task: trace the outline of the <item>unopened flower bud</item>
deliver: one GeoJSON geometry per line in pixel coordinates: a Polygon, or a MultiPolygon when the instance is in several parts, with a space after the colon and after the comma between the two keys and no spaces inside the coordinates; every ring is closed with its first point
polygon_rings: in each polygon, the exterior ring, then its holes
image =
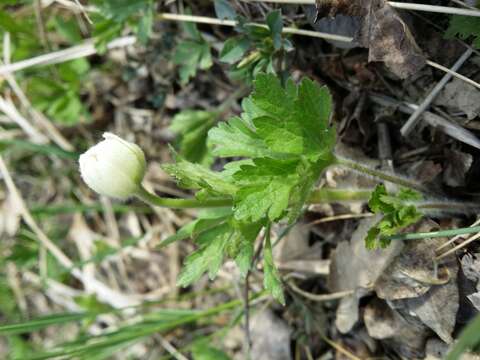
{"type": "Polygon", "coordinates": [[[140,147],[133,143],[128,142],[113,134],[109,133],[103,134],[104,140],[92,147],[79,158],[81,176],[87,185],[99,194],[121,199],[125,199],[134,195],[140,187],[146,170],[146,163],[144,154],[140,147]]]}

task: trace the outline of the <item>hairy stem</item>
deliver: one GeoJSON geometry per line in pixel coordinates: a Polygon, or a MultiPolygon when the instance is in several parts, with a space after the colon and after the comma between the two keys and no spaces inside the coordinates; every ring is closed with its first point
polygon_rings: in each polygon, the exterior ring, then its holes
{"type": "Polygon", "coordinates": [[[392,240],[413,240],[430,238],[439,237],[446,237],[459,235],[466,234],[476,233],[480,231],[480,226],[474,226],[476,227],[471,227],[455,229],[436,231],[431,232],[409,233],[401,234],[390,236],[385,237],[385,239],[392,240]]]}
{"type": "Polygon", "coordinates": [[[366,166],[354,161],[338,157],[335,157],[334,165],[340,165],[369,176],[399,185],[400,186],[408,188],[425,193],[430,193],[427,189],[421,185],[415,182],[405,178],[400,177],[392,173],[388,173],[377,170],[366,166]]]}
{"type": "Polygon", "coordinates": [[[161,197],[149,192],[142,185],[138,191],[135,195],[140,199],[148,204],[155,206],[173,208],[173,209],[194,208],[203,208],[220,207],[231,206],[232,204],[231,199],[219,199],[199,200],[195,198],[167,198],[161,197]]]}
{"type": "MultiPolygon", "coordinates": [[[[146,203],[154,206],[165,207],[176,209],[191,208],[227,207],[233,205],[232,199],[228,198],[219,199],[201,200],[194,198],[166,198],[158,196],[148,191],[142,186],[136,194],[138,198],[146,203]]],[[[372,190],[365,189],[361,190],[353,190],[330,189],[322,188],[320,189],[315,189],[311,194],[307,203],[310,204],[325,203],[339,201],[368,201],[372,190]]]]}

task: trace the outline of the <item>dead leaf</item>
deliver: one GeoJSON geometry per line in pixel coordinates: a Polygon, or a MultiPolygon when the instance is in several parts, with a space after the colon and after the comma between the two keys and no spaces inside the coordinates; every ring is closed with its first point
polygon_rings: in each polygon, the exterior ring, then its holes
{"type": "Polygon", "coordinates": [[[455,326],[457,313],[459,306],[459,295],[456,277],[457,279],[458,266],[455,258],[453,256],[447,264],[450,274],[450,281],[443,285],[434,285],[427,293],[420,297],[405,300],[408,309],[412,313],[419,317],[421,321],[435,332],[441,339],[447,343],[453,342],[452,333],[455,326]]]}
{"type": "Polygon", "coordinates": [[[466,278],[467,278],[475,283],[477,283],[480,278],[480,255],[479,253],[475,254],[471,254],[467,253],[462,257],[461,262],[461,266],[464,274],[466,278]]]}
{"type": "Polygon", "coordinates": [[[450,107],[455,110],[459,110],[465,113],[468,119],[470,120],[476,117],[480,114],[480,92],[478,89],[462,80],[455,78],[447,84],[436,98],[434,103],[439,106],[450,107]]]}
{"type": "Polygon", "coordinates": [[[465,184],[466,173],[468,172],[473,162],[473,156],[469,154],[460,151],[445,149],[445,155],[446,159],[445,163],[445,169],[443,173],[443,178],[445,183],[450,186],[455,187],[464,186],[465,184]]]}
{"type": "Polygon", "coordinates": [[[390,347],[405,358],[418,358],[422,355],[426,338],[429,336],[430,332],[426,327],[408,315],[402,315],[397,311],[388,306],[385,302],[379,299],[373,299],[366,307],[364,313],[364,322],[369,335],[373,338],[383,340],[390,347]]]}
{"type": "MultiPolygon", "coordinates": [[[[432,287],[432,284],[442,280],[437,277],[436,268],[434,263],[435,255],[435,248],[442,244],[445,240],[442,238],[435,238],[419,241],[412,241],[406,242],[404,249],[381,275],[374,286],[378,297],[387,300],[396,300],[410,298],[415,298],[424,294],[432,287]]],[[[437,224],[430,220],[424,220],[409,231],[420,232],[432,231],[439,228],[437,224]]]]}
{"type": "Polygon", "coordinates": [[[356,290],[353,295],[343,298],[337,310],[337,319],[336,324],[339,330],[344,333],[349,332],[358,320],[358,303],[359,299],[368,294],[372,286],[380,275],[396,255],[402,249],[402,242],[394,242],[389,248],[370,251],[365,248],[364,239],[370,227],[379,219],[373,218],[360,221],[359,225],[352,235],[351,241],[339,243],[332,257],[328,282],[330,290],[334,292],[349,290],[356,290]]]}
{"type": "Polygon", "coordinates": [[[471,294],[467,296],[468,299],[477,310],[480,311],[480,292],[476,292],[476,293],[471,294]]]}
{"type": "Polygon", "coordinates": [[[369,49],[369,61],[377,61],[384,62],[391,71],[401,78],[405,78],[419,71],[425,64],[425,57],[415,41],[408,27],[395,10],[390,6],[386,0],[316,0],[316,4],[319,18],[327,16],[333,17],[339,14],[360,17],[361,20],[359,30],[353,39],[361,46],[369,49]]]}
{"type": "Polygon", "coordinates": [[[292,359],[292,356],[290,348],[290,339],[291,329],[285,322],[273,314],[270,310],[266,309],[253,317],[251,325],[251,334],[252,344],[251,355],[252,359],[290,360],[292,359]]]}

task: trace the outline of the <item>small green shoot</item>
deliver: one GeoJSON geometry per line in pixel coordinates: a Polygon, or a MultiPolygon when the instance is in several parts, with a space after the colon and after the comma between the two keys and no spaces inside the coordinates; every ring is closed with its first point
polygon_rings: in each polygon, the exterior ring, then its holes
{"type": "Polygon", "coordinates": [[[250,83],[260,72],[276,73],[281,70],[278,65],[282,60],[282,56],[293,49],[291,42],[282,35],[283,23],[282,16],[280,10],[275,10],[268,14],[266,20],[267,27],[260,27],[249,24],[247,20],[241,17],[236,17],[240,24],[235,28],[240,34],[225,41],[223,48],[220,54],[220,60],[226,63],[234,65],[234,69],[230,73],[233,79],[242,79],[250,83]]]}
{"type": "Polygon", "coordinates": [[[180,83],[183,85],[187,84],[189,80],[195,76],[198,70],[208,70],[213,64],[212,57],[209,43],[204,39],[194,23],[183,23],[182,26],[187,34],[187,38],[177,44],[173,58],[173,62],[178,65],[179,71],[180,83]]]}
{"type": "Polygon", "coordinates": [[[408,203],[414,201],[418,201],[422,199],[421,194],[409,189],[401,189],[397,194],[393,195],[388,194],[384,185],[381,184],[377,186],[372,194],[368,204],[371,211],[376,214],[383,214],[382,219],[373,227],[369,231],[365,240],[365,245],[367,249],[385,248],[390,244],[391,240],[387,237],[395,234],[400,230],[418,221],[423,215],[417,209],[415,205],[408,203]]]}

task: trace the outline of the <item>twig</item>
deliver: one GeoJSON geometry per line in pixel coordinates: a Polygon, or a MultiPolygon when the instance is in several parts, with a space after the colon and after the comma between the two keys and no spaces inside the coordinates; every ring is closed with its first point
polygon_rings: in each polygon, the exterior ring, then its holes
{"type": "MultiPolygon", "coordinates": [[[[233,27],[238,25],[238,21],[228,20],[224,20],[215,18],[182,14],[166,13],[162,13],[157,16],[162,20],[190,22],[233,27]]],[[[291,27],[285,27],[282,32],[287,34],[308,36],[330,40],[346,42],[351,42],[354,38],[345,36],[308,30],[299,29],[291,27]]],[[[248,23],[248,25],[264,28],[268,28],[268,25],[257,23],[248,23]]]]}
{"type": "Polygon", "coordinates": [[[431,12],[440,13],[454,15],[460,15],[467,16],[480,17],[480,10],[475,10],[463,9],[451,7],[443,6],[439,6],[424,4],[406,3],[400,2],[396,2],[388,1],[389,5],[395,8],[409,10],[431,12]]]}
{"type": "Polygon", "coordinates": [[[451,0],[452,2],[457,4],[458,5],[468,9],[475,10],[479,10],[473,6],[471,6],[462,1],[458,0],[451,0]]]}
{"type": "MultiPolygon", "coordinates": [[[[453,243],[462,237],[462,235],[458,235],[454,237],[440,246],[435,249],[436,252],[438,252],[442,249],[453,243]]],[[[476,221],[469,227],[471,227],[476,226],[480,224],[480,219],[476,221]]]]}
{"type": "MultiPolygon", "coordinates": [[[[391,7],[396,8],[408,10],[431,12],[449,14],[462,15],[469,16],[480,17],[480,10],[461,9],[452,7],[442,6],[436,6],[427,4],[423,4],[409,3],[388,1],[388,3],[391,7]]],[[[315,4],[315,0],[240,0],[246,2],[263,2],[270,3],[293,4],[302,5],[315,4]]]]}
{"type": "Polygon", "coordinates": [[[42,10],[41,0],[34,0],[34,8],[38,29],[40,39],[43,44],[44,47],[48,50],[50,50],[50,47],[46,32],[45,31],[44,21],[43,17],[42,10]]]}
{"type": "Polygon", "coordinates": [[[440,255],[439,255],[434,259],[439,260],[463,248],[472,242],[480,238],[480,226],[475,226],[477,227],[465,228],[468,229],[476,229],[477,234],[474,235],[469,238],[460,244],[453,248],[440,255]]]}
{"type": "Polygon", "coordinates": [[[374,216],[374,214],[370,213],[363,213],[359,214],[344,214],[326,217],[320,218],[305,225],[308,226],[312,226],[317,224],[335,221],[342,220],[356,219],[361,218],[365,218],[374,216]]]}
{"type": "MultiPolygon", "coordinates": [[[[401,134],[406,137],[413,129],[417,123],[421,119],[420,115],[429,107],[431,103],[438,94],[450,80],[454,76],[450,73],[446,73],[443,77],[435,86],[413,113],[402,127],[401,130],[401,134]]],[[[455,62],[451,69],[453,71],[457,71],[473,53],[472,49],[467,49],[463,55],[455,62]]]]}
{"type": "Polygon", "coordinates": [[[426,62],[429,65],[433,67],[443,71],[468,83],[480,89],[480,84],[471,79],[452,70],[444,66],[427,59],[426,62]]]}
{"type": "MultiPolygon", "coordinates": [[[[448,135],[460,141],[470,145],[480,150],[480,141],[473,133],[459,125],[451,122],[435,114],[425,110],[421,115],[429,125],[439,129],[448,135]]],[[[407,114],[412,114],[418,106],[414,104],[399,101],[393,98],[386,96],[372,93],[368,97],[374,102],[383,106],[394,106],[400,111],[407,114]]]]}
{"type": "MultiPolygon", "coordinates": [[[[20,101],[21,105],[28,111],[33,119],[45,130],[47,134],[58,146],[67,151],[73,151],[74,148],[48,119],[40,112],[33,108],[30,102],[18,84],[15,78],[12,74],[7,73],[4,76],[12,90],[20,101]]],[[[5,64],[10,64],[10,33],[6,32],[3,39],[3,56],[5,64]]]]}
{"type": "Polygon", "coordinates": [[[29,123],[19,112],[11,102],[6,100],[0,96],[0,111],[4,113],[21,128],[22,128],[25,133],[31,138],[34,143],[47,143],[48,139],[40,132],[29,123]]]}
{"type": "MultiPolygon", "coordinates": [[[[6,64],[0,67],[0,75],[10,73],[34,66],[42,66],[65,62],[71,60],[89,56],[96,54],[98,52],[95,48],[93,40],[90,39],[83,44],[75,46],[62,50],[53,52],[10,64],[6,64]]],[[[107,44],[107,48],[109,50],[120,47],[125,47],[134,44],[137,39],[133,36],[126,36],[115,39],[107,44]]]]}
{"type": "Polygon", "coordinates": [[[355,294],[355,290],[349,290],[337,292],[329,294],[313,294],[305,291],[301,289],[295,284],[293,280],[289,280],[288,284],[293,291],[306,298],[313,301],[317,302],[321,302],[335,300],[343,298],[347,296],[355,294]]]}

